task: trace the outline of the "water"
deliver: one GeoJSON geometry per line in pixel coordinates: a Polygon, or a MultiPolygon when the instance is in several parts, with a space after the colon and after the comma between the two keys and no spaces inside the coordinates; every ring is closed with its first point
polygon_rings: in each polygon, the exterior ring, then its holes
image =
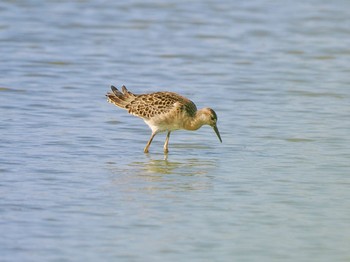
{"type": "Polygon", "coordinates": [[[349,203],[350,111],[350,22],[348,1],[270,1],[266,0],[238,1],[30,1],[1,1],[0,6],[0,73],[0,248],[2,261],[350,261],[349,203]],[[204,127],[195,132],[175,131],[170,138],[170,152],[167,159],[162,152],[165,135],[157,135],[148,155],[142,152],[151,132],[142,121],[107,103],[104,96],[111,84],[118,86],[125,85],[135,93],[166,90],[180,93],[192,99],[200,107],[214,107],[219,117],[218,126],[224,141],[221,145],[211,127],[204,127]]]}

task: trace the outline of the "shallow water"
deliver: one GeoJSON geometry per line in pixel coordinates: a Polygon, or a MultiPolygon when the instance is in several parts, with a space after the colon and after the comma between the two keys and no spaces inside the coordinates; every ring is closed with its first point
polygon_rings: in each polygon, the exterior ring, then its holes
{"type": "Polygon", "coordinates": [[[350,1],[287,1],[279,3],[265,0],[243,1],[124,1],[31,1],[1,1],[0,6],[0,48],[1,52],[0,109],[0,238],[1,261],[319,261],[348,261],[350,257],[349,203],[350,111],[350,20],[348,13],[350,1]],[[142,152],[151,132],[142,121],[107,103],[104,96],[111,84],[118,86],[125,85],[136,94],[164,90],[182,93],[194,101],[199,108],[208,106],[215,109],[219,118],[218,126],[223,140],[221,145],[211,127],[203,127],[195,132],[180,131],[172,133],[168,157],[162,153],[165,134],[157,135],[147,155],[142,152]]]}

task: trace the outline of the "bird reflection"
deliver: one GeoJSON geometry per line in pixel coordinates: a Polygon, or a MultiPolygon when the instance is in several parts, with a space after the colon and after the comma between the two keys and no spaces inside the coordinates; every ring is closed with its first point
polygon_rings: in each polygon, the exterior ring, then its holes
{"type": "Polygon", "coordinates": [[[147,191],[168,190],[184,191],[191,190],[201,190],[210,188],[212,186],[211,181],[212,174],[216,168],[216,162],[208,159],[203,159],[203,160],[196,158],[176,160],[169,160],[168,156],[153,155],[145,157],[141,160],[131,162],[128,164],[121,166],[117,163],[109,162],[108,167],[113,175],[113,184],[125,187],[124,190],[132,191],[136,190],[138,191],[143,190],[147,191]]]}

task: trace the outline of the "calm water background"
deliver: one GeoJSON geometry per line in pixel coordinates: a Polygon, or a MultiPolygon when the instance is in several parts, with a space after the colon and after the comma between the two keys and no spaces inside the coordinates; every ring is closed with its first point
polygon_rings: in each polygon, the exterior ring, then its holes
{"type": "Polygon", "coordinates": [[[350,138],[350,1],[274,1],[264,0],[242,1],[35,1],[5,1],[0,3],[0,229],[0,247],[1,261],[350,261],[350,138]],[[221,145],[211,128],[205,127],[195,132],[177,131],[170,138],[170,153],[166,159],[162,152],[165,134],[156,136],[149,155],[142,152],[151,132],[142,121],[107,103],[104,96],[111,84],[118,86],[125,85],[135,93],[165,90],[178,92],[192,99],[199,108],[209,106],[215,109],[219,117],[218,126],[224,140],[221,145]]]}

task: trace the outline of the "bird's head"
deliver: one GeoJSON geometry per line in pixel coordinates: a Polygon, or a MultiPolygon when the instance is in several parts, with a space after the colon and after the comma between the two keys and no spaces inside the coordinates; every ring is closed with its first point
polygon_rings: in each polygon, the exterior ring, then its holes
{"type": "Polygon", "coordinates": [[[202,112],[202,116],[204,121],[203,122],[208,125],[212,127],[214,130],[220,141],[221,143],[222,141],[219,131],[217,127],[217,119],[218,121],[217,115],[213,109],[209,108],[205,108],[201,110],[202,112]]]}

